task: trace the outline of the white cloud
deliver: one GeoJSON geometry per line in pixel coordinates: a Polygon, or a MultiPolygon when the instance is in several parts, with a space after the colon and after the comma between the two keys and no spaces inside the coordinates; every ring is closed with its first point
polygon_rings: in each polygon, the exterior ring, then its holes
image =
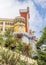
{"type": "Polygon", "coordinates": [[[37,32],[34,34],[38,37],[41,35],[39,35],[41,28],[42,30],[42,24],[43,20],[41,16],[38,11],[37,11],[35,6],[33,2],[31,1],[29,5],[30,7],[30,23],[29,28],[37,32]]]}
{"type": "Polygon", "coordinates": [[[1,17],[5,18],[6,16],[6,18],[11,16],[10,13],[11,15],[13,10],[12,9],[13,4],[13,0],[0,0],[0,17],[1,17]]]}
{"type": "MultiPolygon", "coordinates": [[[[29,25],[30,29],[32,29],[36,31],[36,35],[39,35],[37,34],[42,27],[42,20],[43,20],[39,13],[36,9],[34,4],[33,4],[32,0],[28,0],[28,2],[23,2],[23,3],[16,0],[0,0],[0,18],[3,18],[1,17],[6,18],[16,18],[14,17],[19,16],[19,9],[26,9],[27,6],[31,7],[30,8],[30,27],[29,25]]],[[[37,1],[38,1],[39,0],[37,0],[37,1]]]]}
{"type": "Polygon", "coordinates": [[[24,2],[24,4],[19,2],[16,0],[0,0],[0,18],[14,18],[19,15],[19,9],[24,8],[25,8],[29,5],[28,4],[24,2]]]}
{"type": "Polygon", "coordinates": [[[42,8],[46,8],[46,0],[34,0],[36,4],[37,4],[41,5],[42,8]]]}

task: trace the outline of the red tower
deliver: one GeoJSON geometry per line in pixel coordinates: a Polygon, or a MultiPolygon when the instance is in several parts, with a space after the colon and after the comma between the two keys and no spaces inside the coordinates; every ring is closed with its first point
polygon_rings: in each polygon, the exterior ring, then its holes
{"type": "Polygon", "coordinates": [[[29,7],[26,8],[28,9],[21,9],[20,11],[20,15],[25,18],[25,22],[26,32],[30,31],[28,30],[29,20],[30,16],[29,15],[29,7]]]}

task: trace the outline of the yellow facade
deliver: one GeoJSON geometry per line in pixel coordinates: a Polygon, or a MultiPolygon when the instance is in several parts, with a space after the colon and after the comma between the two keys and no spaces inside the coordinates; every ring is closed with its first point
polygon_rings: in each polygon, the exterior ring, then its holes
{"type": "Polygon", "coordinates": [[[23,25],[24,26],[20,25],[15,25],[14,27],[14,31],[17,32],[25,32],[25,26],[23,25]]]}
{"type": "Polygon", "coordinates": [[[13,28],[14,24],[13,26],[14,19],[5,19],[1,18],[0,21],[0,32],[3,32],[4,25],[3,24],[5,21],[5,30],[9,28],[13,28]]]}
{"type": "Polygon", "coordinates": [[[3,28],[5,28],[5,30],[9,28],[11,28],[15,31],[13,32],[25,32],[26,30],[25,23],[25,19],[21,17],[18,17],[14,19],[0,19],[0,32],[4,31],[3,30],[3,28]],[[4,27],[4,22],[5,22],[5,26],[4,27]]]}
{"type": "Polygon", "coordinates": [[[25,21],[26,20],[22,17],[17,17],[14,21],[14,31],[17,32],[26,32],[25,21]]]}

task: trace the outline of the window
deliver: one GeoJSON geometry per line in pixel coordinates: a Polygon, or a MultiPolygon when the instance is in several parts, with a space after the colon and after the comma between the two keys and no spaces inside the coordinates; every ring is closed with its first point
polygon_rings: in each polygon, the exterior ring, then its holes
{"type": "Polygon", "coordinates": [[[7,22],[6,21],[6,25],[13,25],[15,23],[7,22]]]}
{"type": "Polygon", "coordinates": [[[3,22],[0,22],[0,24],[3,24],[3,22]]]}
{"type": "Polygon", "coordinates": [[[4,29],[1,27],[0,30],[1,31],[4,29]]]}

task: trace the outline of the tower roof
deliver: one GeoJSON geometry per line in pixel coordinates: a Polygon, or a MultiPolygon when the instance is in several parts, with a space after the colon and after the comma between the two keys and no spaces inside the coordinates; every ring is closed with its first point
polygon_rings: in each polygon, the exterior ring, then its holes
{"type": "Polygon", "coordinates": [[[14,21],[17,22],[21,22],[25,23],[25,18],[20,16],[17,16],[14,21]]]}

